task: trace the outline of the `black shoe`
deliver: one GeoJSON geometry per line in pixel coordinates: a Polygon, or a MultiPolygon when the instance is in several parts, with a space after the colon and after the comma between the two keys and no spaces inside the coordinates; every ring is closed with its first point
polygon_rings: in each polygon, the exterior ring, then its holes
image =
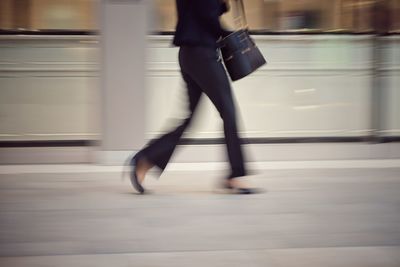
{"type": "Polygon", "coordinates": [[[131,169],[130,170],[130,179],[131,183],[135,190],[142,194],[146,191],[145,190],[140,183],[137,176],[136,171],[136,167],[139,160],[139,154],[136,154],[136,155],[132,157],[129,164],[131,169]]]}
{"type": "Polygon", "coordinates": [[[229,183],[229,179],[226,179],[223,184],[223,188],[229,191],[229,193],[234,194],[257,194],[262,192],[262,190],[257,188],[246,188],[234,187],[229,183]]]}
{"type": "Polygon", "coordinates": [[[262,192],[260,189],[256,188],[232,188],[231,191],[232,194],[239,194],[243,195],[252,194],[258,194],[262,192]]]}

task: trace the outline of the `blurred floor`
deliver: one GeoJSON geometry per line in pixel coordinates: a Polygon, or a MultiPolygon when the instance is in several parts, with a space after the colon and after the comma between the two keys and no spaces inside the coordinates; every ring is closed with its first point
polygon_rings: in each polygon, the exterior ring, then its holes
{"type": "Polygon", "coordinates": [[[70,166],[66,165],[57,167],[1,166],[0,171],[0,266],[217,266],[284,266],[365,267],[369,266],[400,267],[400,168],[337,168],[271,169],[251,177],[254,184],[267,190],[264,194],[248,196],[225,195],[214,192],[215,185],[223,175],[223,171],[168,171],[159,180],[147,179],[147,187],[152,190],[152,194],[142,196],[134,194],[130,187],[128,179],[120,181],[120,167],[70,166]]]}

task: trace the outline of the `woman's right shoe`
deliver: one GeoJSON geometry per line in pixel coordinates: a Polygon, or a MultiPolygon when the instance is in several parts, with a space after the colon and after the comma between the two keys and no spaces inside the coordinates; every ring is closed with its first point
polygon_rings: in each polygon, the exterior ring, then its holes
{"type": "Polygon", "coordinates": [[[257,188],[244,188],[236,187],[232,186],[229,182],[229,179],[226,179],[223,184],[223,188],[229,192],[229,193],[234,194],[257,194],[262,192],[263,191],[257,188]]]}
{"type": "Polygon", "coordinates": [[[232,194],[242,194],[240,195],[245,194],[243,195],[252,194],[256,194],[261,193],[261,190],[260,190],[256,188],[233,188],[231,189],[230,189],[232,194]]]}
{"type": "Polygon", "coordinates": [[[139,159],[139,154],[135,154],[137,155],[133,156],[129,163],[130,167],[130,179],[131,183],[135,190],[142,194],[146,191],[145,190],[139,181],[138,176],[137,178],[136,170],[139,159]]]}

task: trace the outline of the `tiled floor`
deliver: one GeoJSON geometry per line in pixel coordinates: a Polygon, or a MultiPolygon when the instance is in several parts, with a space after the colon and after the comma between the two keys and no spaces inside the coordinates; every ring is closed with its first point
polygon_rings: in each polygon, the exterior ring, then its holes
{"type": "Polygon", "coordinates": [[[223,175],[223,171],[171,171],[164,174],[160,180],[148,179],[145,184],[153,193],[143,196],[133,193],[127,180],[121,181],[119,168],[98,168],[82,166],[74,171],[66,166],[47,169],[29,172],[29,166],[22,171],[4,171],[0,176],[0,266],[179,266],[290,266],[357,267],[400,267],[400,168],[324,169],[312,169],[268,170],[250,178],[255,185],[266,189],[266,193],[249,196],[239,196],[215,193],[215,185],[223,175]]]}

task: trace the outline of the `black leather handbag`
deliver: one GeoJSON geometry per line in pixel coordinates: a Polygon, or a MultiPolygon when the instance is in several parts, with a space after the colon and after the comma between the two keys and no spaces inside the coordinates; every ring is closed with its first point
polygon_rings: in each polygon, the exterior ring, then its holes
{"type": "Polygon", "coordinates": [[[234,3],[233,10],[235,23],[237,30],[225,37],[219,41],[219,47],[220,47],[225,66],[232,80],[235,81],[247,76],[265,64],[266,64],[266,60],[253,40],[250,36],[247,27],[247,23],[245,15],[243,1],[241,0],[232,0],[234,3]]]}

